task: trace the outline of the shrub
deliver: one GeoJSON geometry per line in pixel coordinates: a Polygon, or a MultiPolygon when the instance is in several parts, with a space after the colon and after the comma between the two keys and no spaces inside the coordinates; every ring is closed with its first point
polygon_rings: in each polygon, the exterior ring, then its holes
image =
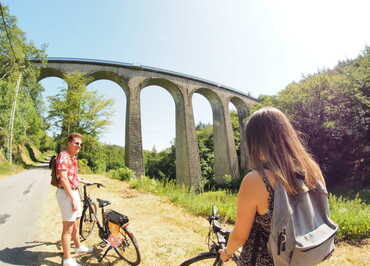
{"type": "Polygon", "coordinates": [[[366,238],[370,237],[370,206],[361,200],[358,195],[354,199],[350,200],[345,198],[341,196],[329,195],[329,201],[331,212],[331,216],[334,221],[338,224],[339,230],[337,234],[338,240],[357,240],[366,238]]]}
{"type": "Polygon", "coordinates": [[[114,170],[112,170],[108,172],[109,177],[113,178],[114,179],[118,179],[122,181],[127,180],[133,179],[135,175],[134,176],[134,172],[130,169],[126,167],[124,167],[114,170]]]}
{"type": "Polygon", "coordinates": [[[89,168],[87,159],[79,159],[78,162],[79,173],[82,174],[92,174],[92,170],[89,168]]]}

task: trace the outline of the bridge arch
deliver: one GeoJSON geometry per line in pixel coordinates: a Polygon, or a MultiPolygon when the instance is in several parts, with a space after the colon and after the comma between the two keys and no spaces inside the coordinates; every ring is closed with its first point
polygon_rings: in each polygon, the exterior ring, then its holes
{"type": "Polygon", "coordinates": [[[215,157],[214,164],[215,179],[216,183],[220,184],[224,183],[225,175],[229,175],[234,178],[239,178],[239,165],[236,152],[232,128],[231,125],[228,103],[223,99],[223,95],[218,92],[214,89],[205,87],[200,87],[193,90],[192,93],[198,93],[207,98],[211,106],[213,119],[214,152],[215,157]]]}
{"type": "Polygon", "coordinates": [[[117,74],[113,72],[103,71],[96,71],[98,72],[89,73],[85,76],[89,78],[89,83],[85,85],[88,85],[96,81],[103,80],[109,80],[115,83],[119,86],[120,86],[123,91],[125,94],[126,97],[128,93],[128,87],[127,82],[123,81],[125,80],[117,74]]]}

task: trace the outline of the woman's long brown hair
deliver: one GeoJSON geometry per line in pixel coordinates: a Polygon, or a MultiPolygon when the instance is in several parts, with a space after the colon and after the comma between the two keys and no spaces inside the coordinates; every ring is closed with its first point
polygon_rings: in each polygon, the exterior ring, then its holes
{"type": "Polygon", "coordinates": [[[245,134],[249,157],[248,155],[250,168],[260,170],[266,167],[275,175],[285,187],[289,194],[295,195],[301,188],[297,178],[303,179],[306,186],[310,188],[315,188],[318,180],[324,183],[324,179],[320,168],[309,153],[306,150],[289,120],[280,110],[272,107],[265,107],[255,112],[249,120],[245,128],[245,134]]]}

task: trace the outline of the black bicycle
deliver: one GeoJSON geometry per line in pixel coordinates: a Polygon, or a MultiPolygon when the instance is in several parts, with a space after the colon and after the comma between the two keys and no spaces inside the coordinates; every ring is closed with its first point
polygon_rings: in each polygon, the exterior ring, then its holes
{"type": "Polygon", "coordinates": [[[83,187],[83,198],[82,196],[83,207],[79,228],[79,233],[82,241],[86,240],[91,234],[97,221],[96,215],[97,211],[97,207],[96,205],[89,196],[87,192],[87,187],[90,186],[104,187],[104,185],[99,183],[92,183],[90,184],[84,184],[83,187]]]}
{"type": "MultiPolygon", "coordinates": [[[[225,248],[230,234],[230,231],[223,228],[219,222],[219,217],[217,213],[218,212],[217,207],[213,205],[211,208],[211,214],[208,218],[210,225],[209,234],[208,232],[207,242],[209,250],[208,252],[204,252],[199,254],[194,257],[187,260],[179,266],[198,265],[210,265],[219,266],[223,264],[223,263],[218,252],[221,249],[225,248]]],[[[232,258],[236,263],[239,259],[239,255],[234,254],[232,258]]]]}
{"type": "Polygon", "coordinates": [[[101,208],[101,214],[102,220],[100,222],[97,216],[96,205],[87,194],[86,187],[92,185],[96,185],[100,187],[104,185],[97,183],[84,185],[84,197],[87,207],[84,208],[81,218],[81,222],[80,229],[81,227],[80,235],[82,236],[81,232],[85,230],[83,234],[90,235],[95,224],[97,225],[99,232],[99,236],[102,241],[99,245],[103,248],[107,247],[106,251],[99,260],[100,263],[111,249],[115,250],[119,257],[121,258],[131,265],[138,265],[141,261],[141,256],[136,238],[132,232],[128,230],[129,220],[127,216],[113,210],[109,210],[105,211],[104,207],[106,207],[112,204],[108,200],[97,199],[98,207],[101,208]]]}

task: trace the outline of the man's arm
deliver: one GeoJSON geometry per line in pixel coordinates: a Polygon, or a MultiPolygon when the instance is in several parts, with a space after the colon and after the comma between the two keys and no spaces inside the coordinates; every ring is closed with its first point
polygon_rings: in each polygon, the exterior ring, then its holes
{"type": "Polygon", "coordinates": [[[67,176],[67,172],[65,171],[60,171],[60,175],[59,173],[60,179],[60,183],[64,189],[67,195],[70,199],[72,202],[72,210],[75,211],[77,210],[77,204],[75,200],[72,195],[72,189],[69,181],[67,176]]]}

